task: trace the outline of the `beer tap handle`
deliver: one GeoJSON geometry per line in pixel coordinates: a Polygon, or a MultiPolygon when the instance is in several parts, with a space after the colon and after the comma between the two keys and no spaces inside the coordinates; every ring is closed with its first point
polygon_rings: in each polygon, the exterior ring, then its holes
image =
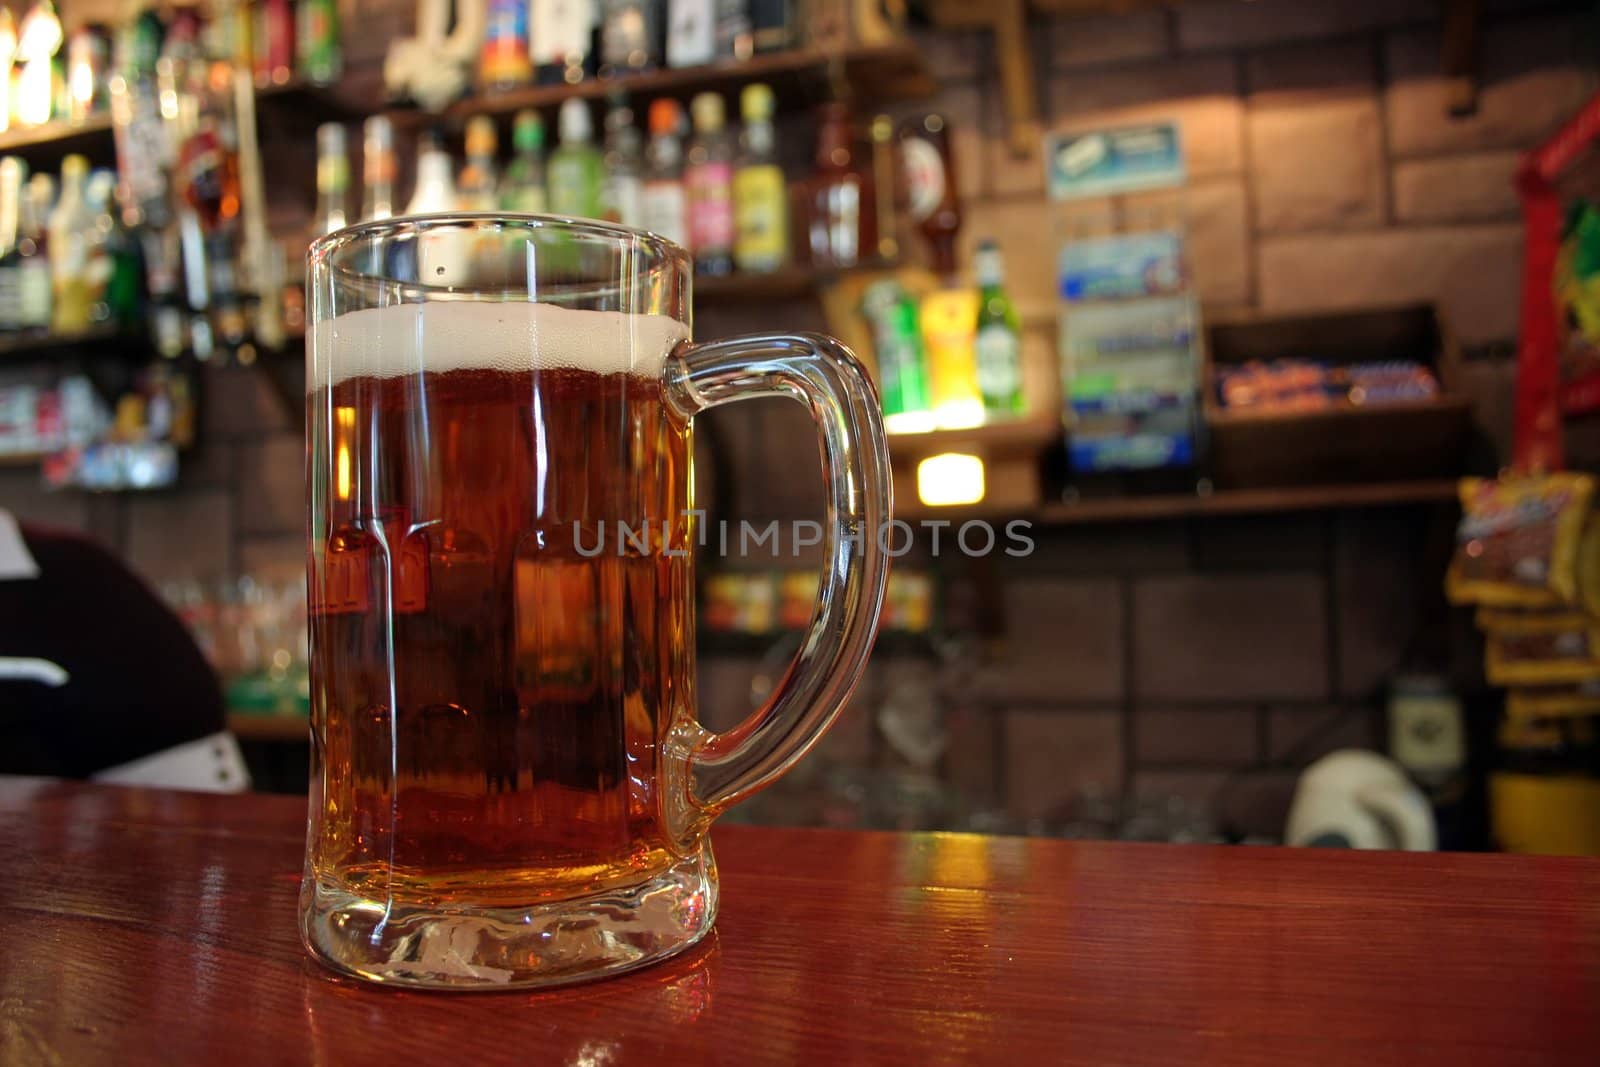
{"type": "Polygon", "coordinates": [[[672,814],[682,837],[696,836],[719,812],[777,779],[815,743],[840,712],[865,667],[875,636],[887,578],[891,488],[889,460],[879,401],[866,368],[844,344],[826,336],[805,334],[738,337],[680,349],[665,365],[664,390],[669,403],[685,419],[716,405],[759,397],[784,396],[806,405],[819,429],[827,508],[823,537],[825,563],[816,606],[796,659],[765,705],[726,733],[712,733],[694,721],[675,731],[668,742],[677,758],[669,758],[688,802],[672,814]]]}

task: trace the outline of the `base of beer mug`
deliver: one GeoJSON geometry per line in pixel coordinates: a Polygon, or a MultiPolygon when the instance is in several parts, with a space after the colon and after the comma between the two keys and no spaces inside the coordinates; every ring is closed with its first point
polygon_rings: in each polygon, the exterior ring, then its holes
{"type": "Polygon", "coordinates": [[[402,987],[462,990],[492,990],[554,986],[622,973],[669,958],[695,944],[711,930],[717,912],[718,882],[709,840],[695,853],[642,884],[578,899],[520,907],[414,906],[362,898],[331,884],[308,882],[302,893],[302,937],[313,956],[330,968],[368,980],[402,987]]]}

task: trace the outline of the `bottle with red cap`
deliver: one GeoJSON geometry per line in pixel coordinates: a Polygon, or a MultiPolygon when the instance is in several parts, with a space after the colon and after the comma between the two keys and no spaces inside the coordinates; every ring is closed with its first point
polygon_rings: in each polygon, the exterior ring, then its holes
{"type": "Polygon", "coordinates": [[[646,149],[643,195],[644,227],[688,248],[687,201],[683,181],[683,151],[681,137],[682,109],[676,100],[659,98],[652,102],[648,112],[649,142],[646,149]]]}

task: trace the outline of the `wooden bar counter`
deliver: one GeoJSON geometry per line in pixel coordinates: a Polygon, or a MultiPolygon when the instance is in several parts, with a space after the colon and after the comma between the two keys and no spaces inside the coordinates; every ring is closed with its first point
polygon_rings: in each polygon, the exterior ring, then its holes
{"type": "Polygon", "coordinates": [[[296,798],[201,795],[0,778],[0,1064],[576,1064],[1007,1064],[1600,1064],[1600,861],[1085,843],[971,836],[722,828],[713,833],[722,870],[723,910],[714,936],[682,958],[630,976],[545,993],[421,994],[376,988],[330,975],[306,959],[295,930],[305,805],[296,798]]]}

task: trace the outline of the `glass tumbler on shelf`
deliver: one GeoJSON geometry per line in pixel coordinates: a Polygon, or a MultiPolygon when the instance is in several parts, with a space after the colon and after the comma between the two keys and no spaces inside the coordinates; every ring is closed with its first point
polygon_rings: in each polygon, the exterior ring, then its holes
{"type": "Polygon", "coordinates": [[[822,336],[773,334],[697,344],[690,341],[691,269],[688,253],[663,238],[605,224],[536,216],[409,216],[347,227],[312,244],[308,288],[308,564],[313,764],[301,927],[309,952],[332,968],[374,981],[421,988],[500,988],[551,985],[629,970],[683,951],[712,928],[719,887],[707,829],[719,812],[775,780],[820,737],[849,695],[871,649],[888,567],[877,535],[889,518],[891,481],[878,401],[862,364],[840,343],[822,336]],[[699,725],[695,692],[694,546],[701,543],[690,474],[694,415],[722,403],[774,395],[801,401],[817,420],[826,486],[825,580],[794,665],[763,706],[726,734],[699,725]]]}

